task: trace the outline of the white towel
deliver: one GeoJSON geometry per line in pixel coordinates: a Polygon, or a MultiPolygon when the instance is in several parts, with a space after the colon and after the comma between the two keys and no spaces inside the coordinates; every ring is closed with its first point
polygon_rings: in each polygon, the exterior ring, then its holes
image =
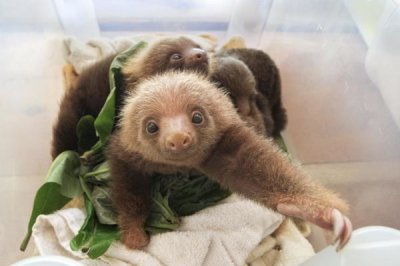
{"type": "MultiPolygon", "coordinates": [[[[119,242],[112,245],[105,255],[98,259],[97,263],[111,263],[118,265],[125,265],[125,263],[141,266],[151,266],[208,265],[244,265],[246,259],[253,249],[260,243],[262,239],[276,230],[283,220],[282,216],[252,201],[236,196],[232,196],[216,206],[207,208],[193,215],[184,217],[180,227],[175,231],[152,236],[150,243],[143,251],[128,250],[119,242]]],[[[84,211],[75,208],[61,210],[51,215],[42,215],[38,217],[33,229],[33,238],[40,255],[62,255],[81,261],[86,264],[95,265],[93,261],[88,261],[86,255],[80,252],[75,252],[70,249],[69,242],[77,233],[85,218],[84,211]]]]}

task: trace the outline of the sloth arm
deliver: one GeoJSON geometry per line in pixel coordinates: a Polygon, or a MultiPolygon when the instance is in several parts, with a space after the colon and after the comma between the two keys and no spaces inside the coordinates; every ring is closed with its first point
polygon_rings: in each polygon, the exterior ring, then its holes
{"type": "Polygon", "coordinates": [[[117,149],[120,147],[111,144],[109,148],[111,151],[109,154],[109,160],[112,177],[112,199],[113,205],[117,213],[118,224],[122,233],[122,242],[128,247],[132,249],[142,248],[148,244],[149,238],[144,230],[144,224],[149,212],[151,205],[150,179],[141,171],[135,167],[135,160],[131,161],[132,157],[127,160],[127,158],[120,155],[124,152],[117,149]]]}
{"type": "Polygon", "coordinates": [[[231,190],[263,204],[285,215],[300,218],[313,223],[325,229],[332,230],[334,234],[334,242],[339,241],[338,249],[342,248],[350,238],[351,232],[351,224],[348,218],[341,213],[346,213],[348,208],[347,204],[332,192],[317,183],[301,172],[299,167],[289,162],[287,158],[271,140],[260,137],[247,127],[240,125],[228,128],[209,156],[200,166],[199,170],[231,190]]]}

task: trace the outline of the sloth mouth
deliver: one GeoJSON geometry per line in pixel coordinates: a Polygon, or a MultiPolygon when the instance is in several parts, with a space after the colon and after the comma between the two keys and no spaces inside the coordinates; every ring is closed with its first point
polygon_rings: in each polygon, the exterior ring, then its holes
{"type": "Polygon", "coordinates": [[[191,158],[192,156],[196,154],[196,149],[192,148],[190,148],[185,150],[176,152],[172,151],[168,151],[164,150],[162,154],[165,160],[175,162],[184,161],[191,158]]]}
{"type": "Polygon", "coordinates": [[[197,63],[190,65],[186,67],[187,70],[197,72],[195,73],[203,74],[207,75],[209,71],[208,64],[209,66],[208,60],[200,63],[197,63]]]}

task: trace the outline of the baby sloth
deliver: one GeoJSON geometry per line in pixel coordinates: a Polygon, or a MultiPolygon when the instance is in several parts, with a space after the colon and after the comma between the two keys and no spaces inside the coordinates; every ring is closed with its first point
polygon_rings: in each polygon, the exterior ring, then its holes
{"type": "Polygon", "coordinates": [[[281,96],[281,83],[279,70],[272,59],[264,52],[256,49],[242,48],[235,48],[222,51],[216,54],[219,56],[231,56],[245,63],[255,77],[256,83],[256,87],[258,94],[256,98],[256,103],[264,118],[265,124],[268,130],[271,126],[271,119],[272,121],[272,136],[279,136],[280,132],[285,128],[287,121],[286,109],[283,106],[281,96]]]}
{"type": "Polygon", "coordinates": [[[107,152],[113,179],[112,186],[112,200],[118,216],[118,223],[122,232],[121,241],[131,249],[144,247],[150,240],[142,227],[150,210],[150,176],[156,173],[167,174],[179,172],[200,171],[232,191],[254,200],[285,215],[301,218],[334,232],[335,242],[339,241],[339,248],[343,247],[350,237],[352,228],[349,220],[344,214],[348,207],[343,200],[302,173],[299,167],[290,163],[288,159],[272,141],[263,137],[247,126],[237,113],[229,97],[204,77],[193,73],[179,72],[169,72],[154,76],[142,82],[126,97],[117,129],[111,137],[107,152]]]}
{"type": "MultiPolygon", "coordinates": [[[[87,69],[79,76],[75,87],[68,89],[62,99],[58,116],[57,121],[53,129],[52,152],[53,159],[59,154],[66,150],[77,150],[77,137],[75,131],[76,125],[81,117],[88,114],[97,117],[110,91],[109,69],[112,62],[116,55],[114,54],[100,61],[87,69]]],[[[117,114],[119,110],[119,103],[123,100],[125,92],[129,90],[133,90],[137,83],[150,76],[170,70],[190,70],[202,74],[207,75],[208,71],[208,59],[207,54],[198,44],[187,38],[183,37],[177,37],[175,38],[165,38],[146,47],[141,50],[129,61],[124,69],[123,74],[125,81],[120,91],[117,92],[117,114]]]]}
{"type": "Polygon", "coordinates": [[[259,97],[256,87],[257,83],[252,73],[246,65],[245,63],[231,56],[214,56],[212,61],[210,75],[210,80],[215,82],[217,86],[226,91],[232,100],[240,116],[247,124],[249,126],[255,129],[257,133],[268,136],[272,136],[273,130],[273,121],[268,104],[268,100],[266,103],[264,115],[265,119],[264,120],[263,115],[257,105],[256,98],[259,97]]]}

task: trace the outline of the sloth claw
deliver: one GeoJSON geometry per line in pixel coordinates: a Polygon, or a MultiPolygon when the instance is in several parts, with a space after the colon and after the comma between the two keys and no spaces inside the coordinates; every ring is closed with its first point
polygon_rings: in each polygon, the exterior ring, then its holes
{"type": "Polygon", "coordinates": [[[333,238],[332,245],[338,243],[335,250],[339,251],[346,245],[350,239],[352,231],[352,225],[349,219],[345,216],[337,209],[331,209],[331,211],[327,210],[322,211],[317,215],[313,215],[313,212],[308,211],[304,209],[300,209],[298,206],[291,204],[278,204],[277,209],[279,213],[289,216],[296,217],[300,218],[317,225],[325,229],[333,231],[333,238]]]}
{"type": "Polygon", "coordinates": [[[341,213],[336,209],[334,209],[333,208],[331,217],[332,217],[333,230],[334,238],[332,244],[333,245],[337,243],[336,250],[337,251],[341,250],[348,242],[350,240],[352,229],[352,225],[349,219],[341,213]]]}

